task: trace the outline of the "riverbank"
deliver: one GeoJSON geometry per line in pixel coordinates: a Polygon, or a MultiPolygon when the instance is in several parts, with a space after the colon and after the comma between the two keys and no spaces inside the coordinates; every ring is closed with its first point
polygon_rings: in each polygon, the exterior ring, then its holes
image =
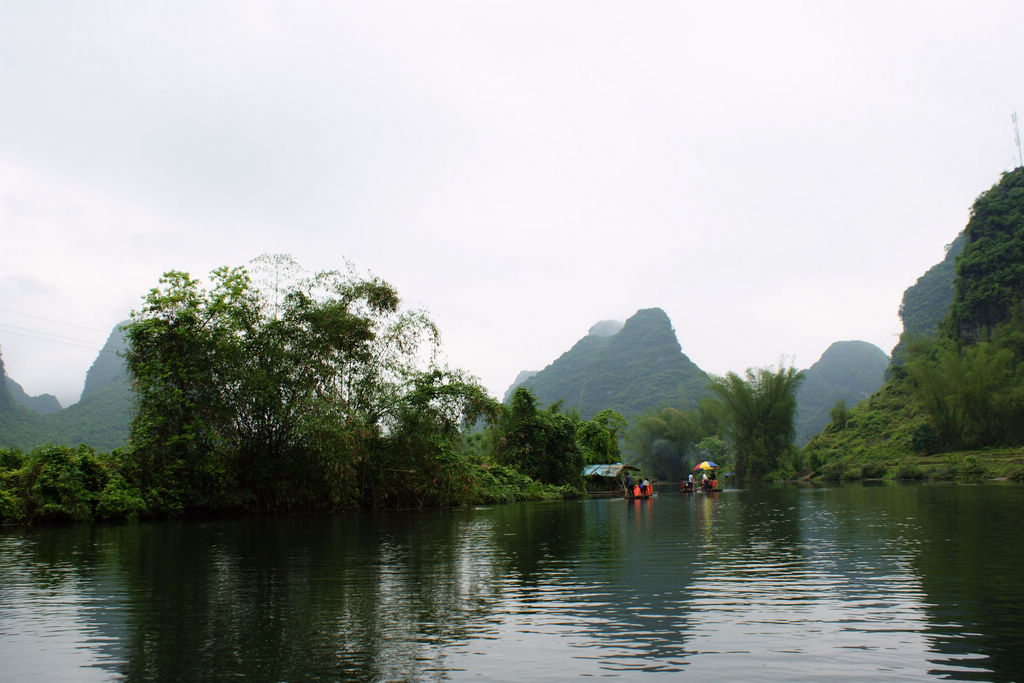
{"type": "MultiPolygon", "coordinates": [[[[458,491],[432,495],[430,491],[420,492],[418,505],[389,506],[347,501],[319,500],[310,495],[296,503],[273,508],[261,507],[255,499],[238,497],[235,482],[227,481],[220,487],[220,495],[210,495],[203,505],[185,505],[188,491],[167,487],[149,477],[125,451],[99,452],[86,446],[70,447],[50,444],[23,453],[16,449],[0,448],[0,526],[99,521],[128,521],[196,517],[214,517],[225,514],[265,513],[288,514],[314,514],[371,509],[383,510],[466,507],[528,501],[547,501],[582,497],[581,487],[540,482],[510,467],[473,459],[460,460],[458,491]]],[[[445,482],[440,475],[433,481],[439,489],[445,482]]]]}
{"type": "Polygon", "coordinates": [[[1000,479],[1007,480],[1024,481],[1024,447],[971,450],[936,454],[865,458],[853,456],[840,457],[825,464],[816,470],[805,471],[797,479],[806,481],[814,480],[851,481],[875,479],[888,480],[977,481],[1000,479]]]}

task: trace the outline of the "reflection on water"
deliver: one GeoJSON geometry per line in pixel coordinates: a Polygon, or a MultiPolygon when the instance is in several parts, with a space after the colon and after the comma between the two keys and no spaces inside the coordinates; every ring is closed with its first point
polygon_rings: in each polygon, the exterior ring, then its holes
{"type": "Polygon", "coordinates": [[[1011,540],[1024,519],[1024,487],[978,486],[779,488],[681,496],[667,490],[650,500],[599,499],[450,511],[174,522],[3,531],[0,535],[0,653],[5,675],[18,680],[141,678],[188,680],[238,676],[284,680],[316,678],[517,680],[585,675],[633,677],[640,672],[708,675],[747,680],[947,677],[984,680],[1019,680],[1024,666],[1017,644],[1024,630],[1022,548],[1011,540]]]}

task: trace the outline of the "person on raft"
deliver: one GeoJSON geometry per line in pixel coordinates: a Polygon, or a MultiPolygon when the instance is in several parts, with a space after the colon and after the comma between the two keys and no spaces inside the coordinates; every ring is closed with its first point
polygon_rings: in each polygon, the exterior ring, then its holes
{"type": "Polygon", "coordinates": [[[651,486],[648,480],[645,478],[640,482],[634,483],[631,487],[627,487],[627,491],[631,497],[638,498],[651,496],[652,491],[651,486]]]}

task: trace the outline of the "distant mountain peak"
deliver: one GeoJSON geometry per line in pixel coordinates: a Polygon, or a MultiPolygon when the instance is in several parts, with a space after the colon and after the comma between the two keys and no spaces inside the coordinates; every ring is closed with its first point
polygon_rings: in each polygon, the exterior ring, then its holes
{"type": "Polygon", "coordinates": [[[622,328],[624,324],[623,322],[614,320],[604,320],[593,325],[588,332],[588,336],[608,337],[618,333],[622,328]]]}
{"type": "MultiPolygon", "coordinates": [[[[31,396],[25,392],[23,388],[19,383],[8,377],[3,377],[7,395],[15,402],[39,414],[46,415],[56,413],[62,409],[58,399],[54,396],[46,393],[35,396],[31,396]]],[[[0,391],[4,391],[1,387],[0,391]]]]}
{"type": "Polygon", "coordinates": [[[805,378],[797,392],[797,409],[795,419],[796,443],[801,446],[826,426],[831,420],[830,412],[838,400],[842,400],[848,407],[852,407],[875,392],[882,385],[889,358],[883,350],[868,342],[854,340],[833,342],[811,367],[803,371],[805,378]]]}
{"type": "Polygon", "coordinates": [[[695,404],[705,393],[707,375],[683,353],[668,315],[660,308],[640,309],[623,323],[610,320],[601,321],[590,328],[589,333],[542,370],[522,380],[523,372],[506,394],[506,400],[520,384],[533,392],[542,406],[563,400],[566,408],[575,408],[586,418],[606,408],[617,410],[627,418],[662,405],[695,404]]]}
{"type": "Polygon", "coordinates": [[[119,351],[124,348],[124,338],[120,322],[114,329],[88,372],[82,396],[78,402],[63,409],[56,398],[48,394],[28,396],[19,384],[3,373],[2,360],[0,360],[0,447],[10,447],[28,450],[44,443],[83,444],[102,450],[109,450],[123,445],[130,434],[130,424],[135,411],[134,398],[119,351]]]}
{"type": "Polygon", "coordinates": [[[84,398],[93,393],[114,382],[127,382],[127,375],[124,364],[124,360],[120,355],[126,346],[123,328],[131,321],[118,322],[113,328],[105,344],[87,372],[82,393],[80,398],[84,398]]]}
{"type": "Polygon", "coordinates": [[[875,345],[866,341],[857,340],[835,341],[825,350],[817,363],[840,356],[862,355],[877,358],[888,357],[884,351],[875,345]]]}

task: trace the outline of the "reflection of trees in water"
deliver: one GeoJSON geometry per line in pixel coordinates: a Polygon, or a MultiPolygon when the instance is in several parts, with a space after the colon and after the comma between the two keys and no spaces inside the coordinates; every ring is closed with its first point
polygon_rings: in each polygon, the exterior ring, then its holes
{"type": "MultiPolygon", "coordinates": [[[[862,675],[873,666],[894,672],[925,671],[925,641],[918,633],[923,618],[918,601],[921,590],[907,562],[891,556],[886,545],[874,543],[862,532],[843,537],[833,518],[834,506],[814,497],[814,492],[787,487],[736,492],[723,500],[716,526],[721,530],[694,572],[695,586],[703,588],[695,606],[707,615],[693,637],[693,647],[699,651],[722,652],[732,647],[749,654],[779,677],[827,675],[842,677],[862,675]]],[[[692,672],[699,675],[705,672],[700,660],[692,672]]]]}
{"type": "Polygon", "coordinates": [[[730,511],[735,515],[738,535],[737,542],[743,544],[761,546],[766,543],[779,551],[790,552],[799,545],[801,526],[800,491],[791,487],[752,489],[734,493],[742,498],[742,505],[730,506],[730,511]]]}
{"type": "Polygon", "coordinates": [[[934,661],[936,674],[982,666],[993,673],[984,675],[985,680],[1020,680],[1024,670],[1024,650],[1019,645],[1024,629],[1024,547],[1020,540],[1020,531],[1024,526],[1024,490],[1018,485],[987,484],[971,486],[902,486],[886,500],[893,517],[911,517],[920,531],[908,541],[916,545],[915,567],[921,579],[929,621],[929,634],[933,649],[938,656],[934,661]]]}
{"type": "Polygon", "coordinates": [[[248,520],[202,525],[183,523],[176,529],[169,524],[160,545],[176,547],[189,569],[185,576],[172,567],[169,574],[147,562],[126,572],[148,584],[157,594],[146,597],[135,625],[137,637],[126,673],[131,676],[186,680],[207,677],[212,672],[268,679],[301,679],[320,676],[380,679],[414,677],[430,666],[433,644],[460,636],[467,619],[477,619],[488,598],[479,591],[494,579],[476,580],[465,563],[458,540],[479,533],[464,527],[472,520],[447,513],[406,513],[402,515],[358,515],[330,518],[248,520]]]}
{"type": "Polygon", "coordinates": [[[501,567],[509,573],[501,595],[503,606],[516,612],[505,617],[519,630],[544,633],[550,627],[556,637],[569,640],[586,649],[590,657],[595,646],[601,649],[601,670],[674,670],[685,653],[685,635],[689,616],[688,596],[681,592],[688,583],[692,547],[686,541],[690,531],[677,516],[658,506],[658,500],[597,499],[579,502],[505,507],[494,510],[494,542],[501,567]]]}
{"type": "Polygon", "coordinates": [[[1024,615],[1018,607],[1024,600],[1024,547],[1009,540],[1024,522],[1024,498],[1021,487],[990,483],[982,486],[920,485],[838,486],[826,491],[809,491],[803,496],[805,553],[817,568],[822,580],[836,584],[828,589],[850,602],[871,600],[880,617],[889,614],[920,623],[932,675],[1002,680],[1015,679],[1024,668],[1024,653],[1016,644],[1024,630],[1024,615]]]}
{"type": "MultiPolygon", "coordinates": [[[[68,677],[68,672],[82,666],[108,671],[110,676],[118,672],[117,663],[124,660],[123,645],[127,632],[122,606],[120,578],[108,561],[111,549],[97,540],[98,528],[87,523],[48,528],[6,529],[0,532],[0,638],[7,647],[17,647],[18,642],[30,644],[21,651],[8,650],[2,673],[14,680],[21,678],[19,671],[29,672],[34,679],[53,671],[56,677],[68,677]],[[46,643],[45,651],[32,642],[31,638],[42,638],[46,643]]],[[[79,678],[93,678],[83,673],[79,678]]]]}
{"type": "Polygon", "coordinates": [[[475,662],[474,653],[510,647],[502,638],[513,632],[560,639],[601,661],[594,666],[607,671],[683,670],[711,636],[730,633],[728,619],[777,619],[776,628],[810,624],[871,647],[888,627],[921,641],[918,655],[931,659],[934,672],[966,677],[990,667],[986,678],[1011,679],[1024,668],[1016,643],[1024,625],[1018,606],[1024,598],[1024,549],[1013,534],[1024,520],[1021,487],[845,487],[828,490],[773,489],[680,497],[665,493],[651,501],[598,500],[516,505],[458,511],[79,526],[12,532],[0,537],[0,560],[18,566],[18,579],[42,595],[78,595],[84,636],[107,670],[132,678],[203,679],[240,675],[259,679],[352,678],[425,678],[475,662]],[[750,615],[750,604],[765,612],[750,615]]]}
{"type": "Polygon", "coordinates": [[[96,611],[91,626],[114,646],[108,659],[118,663],[117,672],[130,678],[186,680],[235,675],[266,679],[289,679],[328,676],[367,678],[407,678],[446,668],[445,657],[462,642],[499,637],[505,621],[571,624],[581,639],[606,641],[619,655],[665,658],[677,652],[687,613],[677,591],[687,583],[685,561],[666,570],[660,555],[680,545],[671,541],[660,550],[651,548],[651,533],[672,528],[676,521],[657,517],[655,502],[618,500],[500,506],[486,510],[275,519],[251,518],[203,522],[179,521],[117,526],[82,526],[44,532],[30,550],[37,581],[51,589],[67,580],[52,568],[66,565],[66,577],[90,578],[99,573],[110,577],[105,589],[124,598],[119,610],[96,611]]]}
{"type": "MultiPolygon", "coordinates": [[[[834,609],[860,608],[868,614],[850,614],[855,622],[846,624],[852,643],[858,631],[890,629],[913,641],[915,624],[920,636],[920,653],[906,652],[921,657],[923,669],[934,675],[991,680],[1015,680],[1024,669],[1024,653],[1016,644],[1024,630],[1024,615],[1018,607],[1024,600],[1024,546],[1008,540],[1024,522],[1024,498],[1021,487],[990,484],[982,486],[901,485],[832,487],[827,490],[790,490],[799,494],[799,535],[787,534],[786,510],[793,508],[782,500],[771,515],[758,504],[744,507],[744,544],[764,565],[777,567],[775,574],[751,573],[750,581],[780,582],[788,576],[792,583],[775,588],[780,595],[790,592],[791,611],[818,599],[836,604],[834,609]],[[791,549],[777,541],[788,537],[794,541],[791,549]]],[[[744,553],[718,557],[719,565],[734,567],[728,574],[736,580],[744,553]]]]}
{"type": "Polygon", "coordinates": [[[87,614],[93,646],[108,650],[114,671],[133,679],[196,680],[233,676],[283,680],[336,677],[367,679],[416,677],[433,665],[434,646],[463,636],[467,622],[483,622],[500,581],[488,562],[474,562],[481,550],[472,543],[486,533],[471,513],[408,513],[393,515],[230,520],[209,522],[182,521],[120,526],[83,526],[43,530],[36,543],[23,543],[18,561],[51,596],[68,585],[88,584],[90,592],[124,598],[117,610],[107,600],[87,614]]]}

